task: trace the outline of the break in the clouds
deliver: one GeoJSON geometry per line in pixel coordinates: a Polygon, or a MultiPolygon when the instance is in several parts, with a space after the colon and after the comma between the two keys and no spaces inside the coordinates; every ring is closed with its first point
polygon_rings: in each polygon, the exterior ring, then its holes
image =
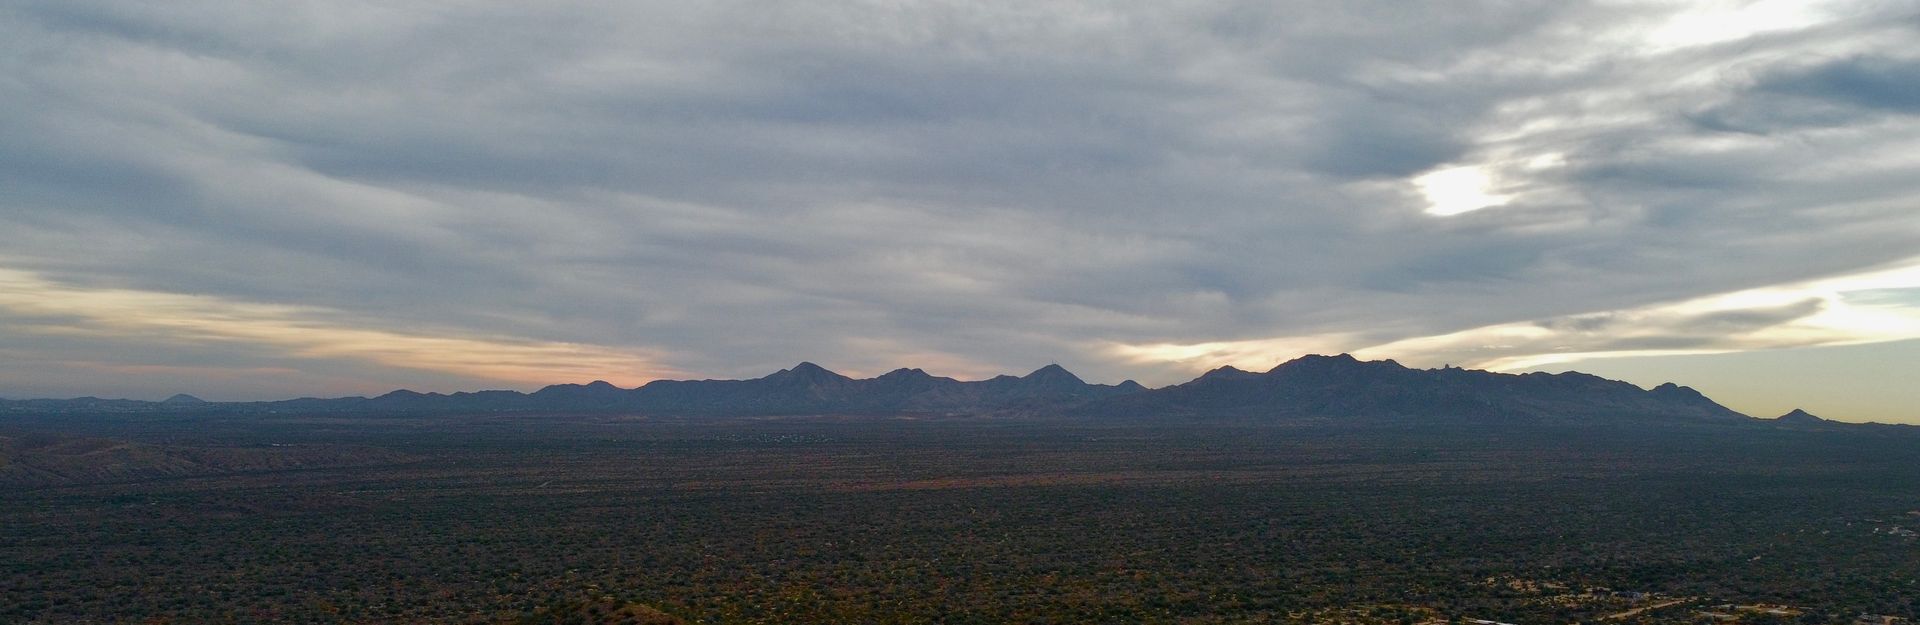
{"type": "Polygon", "coordinates": [[[1920,53],[1920,9],[1889,2],[1012,3],[438,3],[62,2],[12,2],[0,11],[0,395],[161,394],[182,390],[233,398],[423,386],[447,389],[673,375],[754,376],[808,358],[855,374],[913,365],[964,378],[1061,362],[1094,379],[1167,383],[1226,361],[1258,366],[1308,351],[1350,351],[1420,363],[1524,368],[1618,356],[1705,354],[1892,341],[1920,336],[1920,53]]]}

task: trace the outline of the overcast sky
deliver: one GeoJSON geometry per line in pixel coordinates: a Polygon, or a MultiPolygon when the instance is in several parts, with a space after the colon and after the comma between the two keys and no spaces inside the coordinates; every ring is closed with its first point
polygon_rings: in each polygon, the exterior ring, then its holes
{"type": "Polygon", "coordinates": [[[1412,365],[1595,371],[1650,386],[1670,378],[1753,414],[1772,416],[1797,405],[1836,418],[1920,421],[1920,385],[1900,382],[1919,361],[1920,278],[1920,7],[1911,2],[951,2],[110,2],[21,0],[0,5],[0,396],[162,396],[185,391],[216,400],[515,387],[604,379],[629,387],[657,377],[755,377],[806,359],[857,376],[908,366],[970,379],[1058,362],[1094,381],[1170,384],[1224,363],[1261,370],[1303,353],[1350,352],[1412,365]]]}

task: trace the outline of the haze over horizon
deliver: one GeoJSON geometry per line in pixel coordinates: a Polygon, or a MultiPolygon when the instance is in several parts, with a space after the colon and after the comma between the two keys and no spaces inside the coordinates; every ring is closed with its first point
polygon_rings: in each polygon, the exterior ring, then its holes
{"type": "Polygon", "coordinates": [[[0,397],[165,397],[181,391],[216,400],[514,388],[605,379],[628,388],[656,378],[753,378],[806,359],[862,378],[904,366],[969,380],[1059,363],[1090,381],[1170,385],[1222,364],[1261,370],[1305,353],[1348,353],[1415,366],[1587,372],[1649,386],[1672,380],[1756,417],[1800,407],[1828,418],[1920,423],[1920,386],[1906,380],[1920,356],[1920,32],[1920,8],[1880,2],[1474,2],[1439,5],[1272,3],[851,3],[806,7],[739,3],[464,2],[422,7],[353,2],[24,2],[0,12],[0,397]]]}

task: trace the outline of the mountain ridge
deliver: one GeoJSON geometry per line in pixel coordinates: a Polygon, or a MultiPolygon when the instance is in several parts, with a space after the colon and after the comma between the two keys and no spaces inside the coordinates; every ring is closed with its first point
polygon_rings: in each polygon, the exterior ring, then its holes
{"type": "Polygon", "coordinates": [[[1756,420],[1714,402],[1693,389],[1668,382],[1648,390],[1629,383],[1578,372],[1509,374],[1458,368],[1410,369],[1392,360],[1363,361],[1346,354],[1307,355],[1280,364],[1260,374],[1227,367],[1215,369],[1187,383],[1076,407],[1074,413],[1084,417],[1125,418],[1171,417],[1309,421],[1314,419],[1343,418],[1382,422],[1430,422],[1440,419],[1486,423],[1589,423],[1604,419],[1620,422],[1744,423],[1756,420]]]}
{"type": "Polygon", "coordinates": [[[310,398],[255,402],[208,402],[182,395],[160,402],[82,398],[67,400],[0,400],[0,412],[140,412],[193,411],[243,413],[319,412],[617,412],[670,416],[733,416],[933,414],[955,416],[1058,416],[1094,419],[1231,419],[1311,423],[1319,421],[1517,424],[1541,423],[1700,424],[1769,423],[1781,426],[1845,425],[1796,411],[1781,419],[1757,419],[1724,407],[1694,389],[1670,382],[1649,389],[1580,372],[1511,374],[1460,368],[1412,369],[1392,360],[1361,360],[1349,354],[1310,354],[1280,363],[1262,373],[1224,365],[1183,383],[1152,390],[1129,379],[1117,385],[1090,384],[1058,364],[1049,364],[1022,376],[1004,375],[966,382],[905,366],[871,378],[851,378],[808,361],[755,379],[655,380],[628,390],[599,379],[585,384],[553,384],[531,392],[487,390],[446,394],[399,389],[373,397],[310,398]]]}

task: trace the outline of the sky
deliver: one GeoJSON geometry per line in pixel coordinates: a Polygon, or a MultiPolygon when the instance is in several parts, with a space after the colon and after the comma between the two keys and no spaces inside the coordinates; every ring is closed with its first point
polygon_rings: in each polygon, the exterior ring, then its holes
{"type": "Polygon", "coordinates": [[[1674,380],[1757,417],[1800,407],[1834,419],[1920,422],[1920,387],[1907,378],[1920,350],[1920,5],[1902,1],[1016,2],[193,2],[21,0],[0,7],[0,397],[164,397],[182,391],[217,400],[513,388],[603,379],[628,387],[658,378],[756,377],[804,360],[857,376],[908,366],[969,380],[1059,363],[1092,381],[1173,384],[1225,363],[1259,371],[1302,354],[1348,352],[1418,366],[1592,372],[1648,386],[1674,380]]]}

